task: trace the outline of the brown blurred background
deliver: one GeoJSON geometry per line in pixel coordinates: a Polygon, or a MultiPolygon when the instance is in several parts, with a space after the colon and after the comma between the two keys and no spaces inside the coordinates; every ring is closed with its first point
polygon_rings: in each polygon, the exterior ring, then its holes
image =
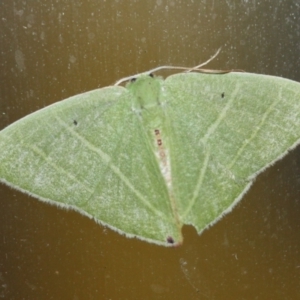
{"type": "MultiPolygon", "coordinates": [[[[0,298],[7,299],[238,299],[300,299],[300,147],[262,174],[235,210],[199,237],[191,226],[184,227],[184,244],[178,248],[165,248],[126,238],[74,212],[57,209],[0,184],[0,298]]],[[[0,129],[30,113],[72,95],[112,84],[120,78],[162,65],[194,66],[206,60],[222,45],[222,52],[207,67],[213,69],[241,69],[251,72],[280,76],[300,81],[300,1],[246,0],[237,1],[175,0],[81,0],[1,0],[0,5],[0,129]]]]}

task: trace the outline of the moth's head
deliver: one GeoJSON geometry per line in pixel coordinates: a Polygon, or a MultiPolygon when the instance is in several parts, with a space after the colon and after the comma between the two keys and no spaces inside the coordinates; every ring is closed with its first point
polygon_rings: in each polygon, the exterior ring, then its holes
{"type": "Polygon", "coordinates": [[[126,87],[133,95],[140,107],[145,108],[151,107],[155,105],[159,102],[159,98],[161,90],[161,85],[162,79],[151,74],[149,75],[142,75],[138,77],[133,79],[128,83],[127,83],[126,87]]]}

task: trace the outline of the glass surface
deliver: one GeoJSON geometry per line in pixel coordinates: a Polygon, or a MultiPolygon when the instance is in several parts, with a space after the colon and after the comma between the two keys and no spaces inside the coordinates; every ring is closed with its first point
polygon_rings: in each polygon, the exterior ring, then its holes
{"type": "MultiPolygon", "coordinates": [[[[75,212],[58,209],[0,184],[0,298],[9,299],[227,299],[300,299],[300,147],[260,175],[246,196],[232,212],[199,237],[191,226],[184,226],[184,244],[177,248],[164,248],[133,239],[128,239],[75,212]]],[[[72,95],[112,84],[122,77],[138,73],[162,65],[194,66],[206,60],[222,46],[221,54],[206,67],[213,69],[242,69],[246,71],[280,76],[300,81],[300,1],[257,1],[155,0],[98,0],[72,1],[42,0],[38,1],[4,0],[0,2],[0,30],[0,129],[30,113],[72,95]]]]}

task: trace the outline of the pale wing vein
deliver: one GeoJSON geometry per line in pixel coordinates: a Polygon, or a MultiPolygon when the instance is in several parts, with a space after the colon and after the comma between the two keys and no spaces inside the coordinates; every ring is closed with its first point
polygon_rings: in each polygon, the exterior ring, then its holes
{"type": "Polygon", "coordinates": [[[257,135],[263,126],[267,119],[270,114],[275,106],[281,101],[281,89],[280,91],[280,95],[278,96],[278,100],[273,102],[265,112],[262,117],[261,120],[252,133],[250,137],[251,138],[246,139],[242,145],[238,150],[235,156],[227,168],[230,170],[232,168],[239,158],[244,150],[252,141],[257,135]]]}
{"type": "Polygon", "coordinates": [[[74,176],[61,167],[59,166],[50,159],[49,159],[45,153],[35,146],[27,145],[25,146],[27,147],[43,158],[46,162],[58,172],[63,174],[67,176],[68,178],[84,187],[87,191],[87,192],[92,193],[93,191],[80,181],[74,176]]]}
{"type": "Polygon", "coordinates": [[[236,87],[232,94],[230,99],[226,104],[219,115],[218,114],[218,118],[214,121],[212,125],[210,125],[207,131],[204,135],[200,140],[199,143],[203,145],[204,146],[206,145],[208,140],[214,133],[218,128],[221,123],[224,119],[228,110],[232,107],[231,106],[236,98],[236,95],[238,91],[238,87],[236,85],[236,87]]]}
{"type": "Polygon", "coordinates": [[[183,214],[183,220],[192,208],[195,203],[195,202],[199,195],[200,189],[201,189],[204,178],[207,168],[209,161],[210,153],[209,149],[207,149],[205,155],[204,161],[200,172],[200,175],[197,182],[196,187],[193,193],[193,196],[187,208],[183,214]]]}
{"type": "MultiPolygon", "coordinates": [[[[35,153],[41,157],[58,172],[63,174],[65,175],[73,181],[76,182],[82,186],[89,192],[91,193],[93,191],[90,189],[81,182],[76,179],[76,177],[69,173],[65,170],[56,164],[41,150],[38,147],[30,145],[27,145],[23,140],[20,133],[18,132],[19,139],[23,145],[27,148],[32,150],[35,153]]],[[[6,138],[6,137],[4,134],[3,136],[6,138]]]]}
{"type": "Polygon", "coordinates": [[[236,98],[237,97],[235,97],[238,91],[238,87],[236,85],[236,87],[232,94],[230,99],[226,104],[220,113],[215,121],[208,129],[204,136],[200,139],[199,144],[202,144],[203,147],[205,152],[205,155],[203,163],[193,194],[193,196],[188,206],[183,215],[184,218],[189,212],[192,208],[195,203],[196,199],[198,198],[203,181],[205,176],[209,161],[210,153],[210,148],[207,144],[208,140],[214,133],[217,130],[221,123],[224,119],[228,111],[236,98]]]}
{"type": "Polygon", "coordinates": [[[133,185],[127,178],[120,170],[118,167],[113,164],[109,155],[104,152],[98,147],[94,146],[94,145],[79,134],[76,132],[62,120],[56,116],[55,117],[60,124],[74,136],[78,139],[89,149],[94,152],[98,154],[101,158],[111,169],[121,180],[144,204],[156,214],[161,217],[165,218],[163,214],[150,204],[139,191],[135,189],[133,185]]]}

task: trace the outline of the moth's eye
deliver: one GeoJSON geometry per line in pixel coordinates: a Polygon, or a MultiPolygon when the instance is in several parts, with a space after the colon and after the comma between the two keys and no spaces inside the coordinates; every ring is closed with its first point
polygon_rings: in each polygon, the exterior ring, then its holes
{"type": "Polygon", "coordinates": [[[150,73],[149,76],[153,78],[154,77],[153,73],[150,73]]]}
{"type": "Polygon", "coordinates": [[[129,81],[131,82],[135,82],[136,80],[136,78],[133,78],[129,81]]]}

